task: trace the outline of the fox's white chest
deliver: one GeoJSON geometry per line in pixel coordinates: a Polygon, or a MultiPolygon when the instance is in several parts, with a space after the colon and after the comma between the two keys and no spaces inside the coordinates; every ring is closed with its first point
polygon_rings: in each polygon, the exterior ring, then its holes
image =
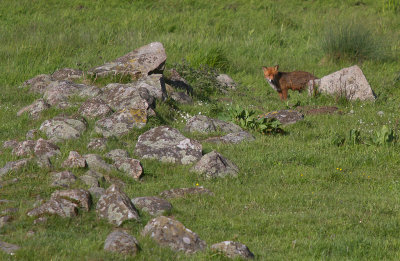
{"type": "Polygon", "coordinates": [[[269,84],[275,91],[279,91],[279,88],[278,87],[273,80],[267,79],[266,79],[269,84]]]}

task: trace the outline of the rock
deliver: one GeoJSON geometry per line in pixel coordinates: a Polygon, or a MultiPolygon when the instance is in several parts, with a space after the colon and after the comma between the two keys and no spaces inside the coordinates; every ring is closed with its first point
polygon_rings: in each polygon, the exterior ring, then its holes
{"type": "Polygon", "coordinates": [[[133,219],[138,221],[140,220],[139,216],[135,207],[130,200],[128,196],[121,191],[117,186],[113,184],[106,190],[105,194],[101,196],[97,204],[96,209],[97,214],[101,218],[107,219],[110,223],[115,225],[120,226],[124,221],[133,219]]]}
{"type": "Polygon", "coordinates": [[[48,201],[40,206],[31,210],[27,213],[28,216],[33,217],[37,217],[48,214],[49,215],[57,215],[61,217],[73,217],[77,216],[78,206],[77,204],[63,198],[57,197],[58,198],[53,198],[48,201]]]}
{"type": "Polygon", "coordinates": [[[152,196],[154,197],[139,197],[132,199],[132,203],[138,208],[141,210],[146,212],[153,216],[157,216],[166,214],[172,210],[172,206],[171,203],[164,199],[157,197],[152,196]]]}
{"type": "Polygon", "coordinates": [[[109,172],[116,170],[115,167],[105,162],[102,158],[102,157],[96,154],[87,154],[83,156],[86,161],[89,168],[89,169],[93,170],[109,172]]]}
{"type": "Polygon", "coordinates": [[[104,195],[105,193],[105,189],[100,187],[92,187],[88,189],[90,190],[89,191],[92,197],[92,198],[96,198],[97,199],[104,195]]]}
{"type": "Polygon", "coordinates": [[[171,98],[177,102],[181,104],[192,104],[193,102],[192,98],[187,94],[184,92],[174,92],[171,94],[171,98]]]}
{"type": "Polygon", "coordinates": [[[48,169],[49,171],[52,167],[52,165],[49,157],[45,156],[40,156],[42,157],[37,157],[34,159],[37,165],[41,168],[48,169]]]}
{"type": "Polygon", "coordinates": [[[160,216],[149,221],[142,231],[142,235],[149,236],[154,240],[161,246],[166,246],[170,247],[173,251],[182,251],[188,254],[193,253],[200,251],[205,250],[206,246],[206,242],[199,238],[197,234],[188,229],[180,222],[164,216],[160,216]]]}
{"type": "Polygon", "coordinates": [[[216,143],[226,143],[237,144],[241,142],[248,141],[246,142],[254,141],[255,139],[255,137],[249,133],[245,131],[240,131],[242,132],[230,133],[221,137],[212,137],[205,140],[205,142],[216,143]]]}
{"type": "Polygon", "coordinates": [[[80,176],[80,179],[87,185],[91,187],[99,187],[100,182],[105,182],[105,179],[103,175],[99,172],[91,170],[88,170],[85,174],[85,175],[80,176]]]}
{"type": "Polygon", "coordinates": [[[36,157],[41,158],[45,157],[50,158],[54,156],[59,155],[61,154],[60,149],[58,146],[48,141],[41,138],[39,138],[36,142],[34,149],[34,153],[36,157]]]}
{"type": "Polygon", "coordinates": [[[11,171],[16,171],[26,166],[29,161],[29,159],[22,159],[15,161],[7,162],[3,168],[0,168],[0,177],[1,177],[11,171]]]}
{"type": "Polygon", "coordinates": [[[201,186],[197,187],[187,188],[178,188],[164,191],[160,193],[160,196],[167,199],[174,198],[178,198],[185,197],[189,195],[207,195],[214,196],[214,193],[211,191],[201,186]]]}
{"type": "Polygon", "coordinates": [[[135,256],[139,250],[138,243],[138,242],[135,237],[132,236],[125,231],[121,230],[115,230],[107,236],[104,246],[104,250],[114,252],[116,252],[127,255],[135,256]]]}
{"type": "Polygon", "coordinates": [[[50,106],[44,99],[39,99],[35,101],[32,104],[25,107],[24,107],[17,112],[17,116],[21,116],[23,114],[27,112],[33,119],[37,119],[40,116],[41,112],[51,107],[50,106]]]}
{"type": "Polygon", "coordinates": [[[110,75],[130,75],[136,77],[139,75],[146,75],[156,73],[162,73],[164,69],[165,62],[167,57],[163,45],[158,42],[154,42],[144,46],[143,46],[113,61],[100,66],[89,70],[88,73],[94,75],[98,77],[102,77],[110,75]]]}
{"type": "Polygon", "coordinates": [[[51,198],[52,199],[61,198],[66,199],[72,202],[77,204],[86,211],[89,211],[92,203],[91,197],[89,192],[85,190],[81,189],[74,189],[70,190],[58,190],[52,193],[51,198]]]}
{"type": "Polygon", "coordinates": [[[49,139],[53,142],[58,142],[66,140],[79,138],[81,134],[85,131],[87,127],[87,122],[83,119],[77,119],[65,117],[56,117],[49,120],[44,121],[41,125],[39,129],[45,133],[49,139]]]}
{"type": "Polygon", "coordinates": [[[230,133],[243,131],[242,128],[235,124],[228,122],[226,122],[216,119],[209,118],[203,115],[196,115],[188,120],[186,125],[185,127],[185,131],[192,132],[208,133],[212,132],[216,132],[218,131],[230,133]]]}
{"type": "Polygon", "coordinates": [[[205,154],[200,160],[190,171],[197,172],[203,174],[208,178],[213,178],[230,176],[237,177],[239,169],[234,163],[227,159],[218,152],[212,151],[212,152],[205,154]]]}
{"type": "Polygon", "coordinates": [[[9,149],[7,148],[12,148],[12,149],[18,146],[19,142],[16,140],[8,140],[3,143],[3,148],[9,149]]]}
{"type": "Polygon", "coordinates": [[[93,150],[105,150],[106,148],[107,143],[107,139],[105,138],[92,138],[89,142],[87,146],[88,149],[93,150]]]}
{"type": "Polygon", "coordinates": [[[67,81],[78,79],[82,77],[83,76],[83,72],[80,70],[68,68],[62,68],[64,69],[60,69],[54,72],[51,76],[54,80],[62,81],[63,80],[69,80],[67,81]]]}
{"type": "Polygon", "coordinates": [[[148,89],[141,86],[136,83],[123,84],[115,83],[111,83],[104,88],[104,92],[102,96],[103,100],[106,101],[111,108],[116,111],[126,110],[133,109],[147,110],[150,106],[154,104],[155,97],[151,95],[148,89]]]}
{"type": "Polygon", "coordinates": [[[184,164],[190,164],[200,159],[202,154],[202,146],[198,141],[187,138],[181,134],[178,130],[167,126],[162,126],[151,129],[139,136],[135,149],[135,154],[143,158],[153,158],[164,162],[168,162],[184,164]]]}
{"type": "Polygon", "coordinates": [[[129,110],[117,112],[107,118],[97,121],[95,125],[95,131],[100,134],[107,138],[113,136],[119,137],[128,133],[131,129],[136,128],[141,128],[145,126],[147,122],[147,114],[146,110],[136,109],[129,109],[129,110]]]}
{"type": "Polygon", "coordinates": [[[219,84],[223,87],[235,90],[237,85],[233,80],[231,77],[226,74],[219,74],[216,78],[219,84]]]}
{"type": "Polygon", "coordinates": [[[18,156],[27,156],[33,154],[34,148],[36,145],[36,141],[32,140],[25,140],[27,141],[20,142],[16,145],[12,151],[12,154],[18,156]]]}
{"type": "Polygon", "coordinates": [[[51,76],[46,74],[40,74],[42,75],[35,76],[35,77],[28,80],[23,83],[23,87],[29,87],[30,91],[35,93],[44,94],[44,93],[47,88],[49,84],[53,82],[53,80],[51,76]]]}
{"type": "Polygon", "coordinates": [[[356,100],[358,99],[362,101],[367,100],[375,101],[375,95],[363,73],[361,69],[356,65],[350,67],[346,68],[323,77],[322,78],[309,83],[308,88],[309,95],[314,95],[316,87],[318,92],[320,92],[338,96],[343,97],[349,100],[356,100]]]}
{"type": "Polygon", "coordinates": [[[20,247],[16,245],[1,241],[0,242],[0,250],[8,254],[13,255],[20,249],[20,247]]]}
{"type": "Polygon", "coordinates": [[[112,159],[114,161],[120,158],[128,158],[129,156],[128,152],[125,150],[120,149],[117,149],[113,150],[106,154],[106,157],[112,159]]]}
{"type": "Polygon", "coordinates": [[[127,174],[131,177],[137,180],[142,176],[143,170],[142,166],[139,160],[131,158],[117,158],[115,161],[114,166],[119,170],[127,174]]]}
{"type": "Polygon", "coordinates": [[[63,171],[63,172],[54,173],[52,176],[52,182],[51,186],[54,187],[60,186],[63,187],[69,187],[71,184],[76,182],[76,176],[71,173],[72,172],[67,171],[63,171]]]}
{"type": "MultiPolygon", "coordinates": [[[[131,83],[131,85],[147,89],[150,95],[153,99],[161,100],[165,99],[167,95],[166,90],[164,79],[162,74],[150,74],[152,75],[145,76],[139,79],[135,82],[131,83]]],[[[153,103],[149,102],[149,106],[153,103]]]]}
{"type": "Polygon", "coordinates": [[[249,250],[247,246],[243,244],[238,242],[229,241],[226,241],[218,243],[211,245],[211,249],[215,251],[221,252],[228,257],[233,259],[234,258],[239,258],[250,259],[254,258],[254,254],[249,250]]]}
{"type": "Polygon", "coordinates": [[[1,228],[10,223],[11,223],[11,222],[13,218],[10,216],[1,216],[0,219],[0,228],[1,228]]]}
{"type": "Polygon", "coordinates": [[[172,69],[168,71],[170,75],[166,80],[165,78],[165,82],[169,85],[173,86],[173,87],[178,89],[185,90],[187,94],[188,93],[192,93],[193,91],[193,89],[188,83],[175,69],[172,69]]]}
{"type": "Polygon", "coordinates": [[[83,103],[82,104],[78,111],[83,117],[92,118],[103,118],[108,116],[112,114],[112,110],[110,106],[100,98],[96,97],[87,100],[83,103]]]}
{"type": "Polygon", "coordinates": [[[68,100],[71,96],[76,95],[85,98],[94,97],[100,94],[101,92],[99,88],[92,86],[88,86],[84,84],[79,84],[68,81],[54,81],[48,85],[43,97],[46,101],[46,102],[52,106],[59,104],[60,102],[64,102],[68,100]]]}
{"type": "Polygon", "coordinates": [[[275,111],[269,112],[265,114],[261,115],[258,116],[261,118],[271,118],[279,120],[282,125],[292,124],[304,119],[304,115],[301,113],[297,111],[293,110],[282,110],[278,111],[275,111]]]}
{"type": "Polygon", "coordinates": [[[126,184],[121,180],[115,177],[112,177],[108,175],[107,176],[106,174],[105,179],[107,182],[112,184],[121,189],[125,188],[126,186],[126,184]]]}
{"type": "Polygon", "coordinates": [[[37,138],[37,137],[39,133],[37,129],[33,129],[29,130],[26,134],[26,138],[27,140],[31,140],[37,138]]]}
{"type": "Polygon", "coordinates": [[[86,166],[86,161],[78,152],[74,151],[70,151],[69,154],[68,158],[62,163],[62,167],[67,168],[85,168],[86,166]]]}

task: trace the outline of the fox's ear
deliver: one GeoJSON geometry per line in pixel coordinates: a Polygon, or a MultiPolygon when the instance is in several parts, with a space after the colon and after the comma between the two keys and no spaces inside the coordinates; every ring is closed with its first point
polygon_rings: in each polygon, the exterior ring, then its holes
{"type": "Polygon", "coordinates": [[[275,65],[274,69],[278,71],[279,67],[279,65],[275,65]]]}

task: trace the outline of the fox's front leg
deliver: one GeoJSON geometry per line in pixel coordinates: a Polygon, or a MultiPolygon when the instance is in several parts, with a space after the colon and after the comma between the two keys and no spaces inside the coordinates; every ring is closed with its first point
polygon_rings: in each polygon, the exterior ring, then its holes
{"type": "Polygon", "coordinates": [[[282,92],[283,93],[280,93],[281,100],[287,100],[288,92],[288,90],[287,89],[283,89],[282,92]]]}

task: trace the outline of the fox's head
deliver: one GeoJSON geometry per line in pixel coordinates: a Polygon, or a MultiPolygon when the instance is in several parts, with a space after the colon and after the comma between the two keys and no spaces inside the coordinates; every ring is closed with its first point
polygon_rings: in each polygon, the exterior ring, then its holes
{"type": "Polygon", "coordinates": [[[277,91],[279,91],[279,89],[278,85],[276,81],[276,76],[278,75],[278,71],[279,65],[277,65],[273,67],[262,67],[263,69],[264,74],[265,78],[273,89],[277,91]]]}

